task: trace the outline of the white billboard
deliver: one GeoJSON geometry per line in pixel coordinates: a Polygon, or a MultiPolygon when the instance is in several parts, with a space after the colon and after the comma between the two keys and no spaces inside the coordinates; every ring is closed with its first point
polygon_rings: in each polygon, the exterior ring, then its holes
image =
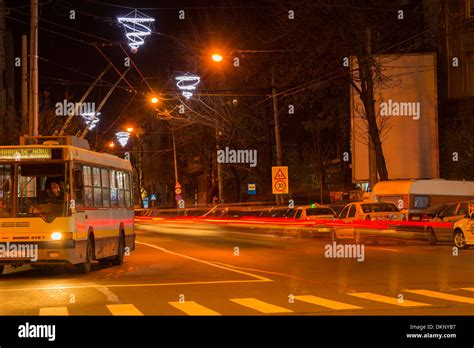
{"type": "MultiPolygon", "coordinates": [[[[381,138],[383,152],[386,162],[389,179],[408,179],[439,178],[438,126],[437,105],[436,57],[434,53],[422,54],[386,55],[376,56],[374,65],[378,72],[374,84],[375,110],[381,138]]],[[[351,107],[351,133],[352,169],[353,182],[369,182],[368,126],[363,103],[355,89],[351,87],[350,97],[351,107]]],[[[354,56],[351,60],[350,68],[354,79],[358,81],[357,60],[354,56]]]]}

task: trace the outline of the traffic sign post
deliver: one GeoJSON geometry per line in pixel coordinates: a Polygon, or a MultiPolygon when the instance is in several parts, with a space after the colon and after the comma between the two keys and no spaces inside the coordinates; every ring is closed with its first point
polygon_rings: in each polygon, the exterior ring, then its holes
{"type": "Polygon", "coordinates": [[[272,168],[272,190],[273,194],[288,194],[289,192],[288,173],[288,167],[286,166],[275,166],[273,167],[272,168]]]}
{"type": "Polygon", "coordinates": [[[247,190],[248,195],[256,195],[256,183],[248,183],[248,192],[247,190]]]}

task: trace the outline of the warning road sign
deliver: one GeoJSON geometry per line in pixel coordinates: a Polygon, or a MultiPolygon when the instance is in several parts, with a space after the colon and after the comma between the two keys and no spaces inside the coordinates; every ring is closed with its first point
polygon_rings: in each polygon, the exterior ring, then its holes
{"type": "Polygon", "coordinates": [[[273,194],[287,194],[289,193],[288,176],[288,167],[286,166],[278,166],[276,167],[272,167],[272,190],[273,194]]]}

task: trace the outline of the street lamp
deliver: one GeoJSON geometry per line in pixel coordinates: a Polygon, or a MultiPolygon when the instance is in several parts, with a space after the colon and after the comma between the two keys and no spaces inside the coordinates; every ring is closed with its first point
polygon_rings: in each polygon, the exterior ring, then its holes
{"type": "Polygon", "coordinates": [[[157,104],[159,101],[160,100],[156,97],[152,97],[150,100],[152,104],[157,104]]]}
{"type": "Polygon", "coordinates": [[[212,60],[215,62],[219,63],[223,60],[223,56],[221,54],[217,53],[213,53],[211,56],[212,60]]]}
{"type": "Polygon", "coordinates": [[[108,147],[112,149],[115,147],[115,143],[112,141],[108,143],[108,147]]]}

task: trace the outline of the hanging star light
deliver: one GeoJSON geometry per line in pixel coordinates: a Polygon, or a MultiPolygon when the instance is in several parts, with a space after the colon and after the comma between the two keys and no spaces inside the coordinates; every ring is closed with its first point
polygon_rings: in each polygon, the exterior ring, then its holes
{"type": "Polygon", "coordinates": [[[139,47],[144,44],[145,37],[151,34],[152,24],[156,19],[152,18],[137,10],[135,10],[125,15],[127,16],[116,18],[124,27],[126,36],[129,42],[129,46],[130,46],[133,53],[136,53],[139,47]]]}
{"type": "Polygon", "coordinates": [[[116,137],[121,146],[124,147],[126,146],[130,137],[130,132],[126,131],[116,132],[116,137]]]}
{"type": "Polygon", "coordinates": [[[174,77],[177,81],[176,85],[177,85],[178,89],[183,90],[182,95],[187,99],[191,98],[196,87],[200,82],[200,77],[198,76],[186,73],[185,75],[174,77]]]}
{"type": "Polygon", "coordinates": [[[101,114],[101,113],[90,112],[88,113],[84,113],[80,115],[85,119],[87,127],[89,131],[95,128],[98,123],[100,120],[98,116],[102,115],[101,114]]]}

